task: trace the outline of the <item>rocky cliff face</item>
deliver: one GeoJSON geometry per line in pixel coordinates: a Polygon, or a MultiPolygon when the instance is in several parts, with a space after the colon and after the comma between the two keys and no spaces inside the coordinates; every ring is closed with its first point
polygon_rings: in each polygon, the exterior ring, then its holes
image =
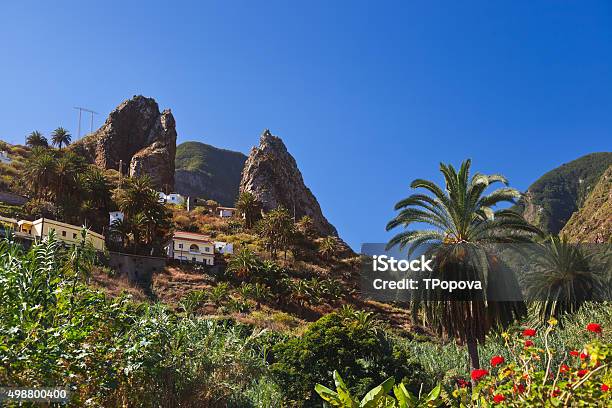
{"type": "Polygon", "coordinates": [[[119,169],[119,162],[123,163],[123,173],[132,176],[149,175],[157,188],[168,190],[174,190],[174,166],[176,150],[176,137],[175,120],[170,110],[165,110],[160,113],[158,105],[154,99],[141,96],[135,96],[125,101],[112,111],[102,127],[72,145],[71,149],[87,158],[91,162],[105,169],[119,169]]]}
{"type": "Polygon", "coordinates": [[[527,221],[539,227],[547,233],[558,234],[575,211],[579,210],[605,170],[612,164],[612,153],[607,152],[589,154],[562,165],[546,173],[530,186],[518,206],[527,221]]]}
{"type": "Polygon", "coordinates": [[[562,228],[561,235],[566,235],[571,242],[597,243],[612,243],[612,166],[610,166],[601,177],[587,198],[582,208],[574,213],[566,225],[562,228]]]}
{"type": "Polygon", "coordinates": [[[243,169],[240,187],[240,192],[248,191],[255,195],[262,204],[264,210],[268,211],[280,206],[287,208],[290,212],[295,213],[296,220],[306,215],[311,217],[314,225],[321,235],[338,235],[336,230],[323,215],[319,204],[309,188],[305,186],[303,179],[295,160],[287,150],[282,140],[266,130],[261,136],[259,146],[252,149],[243,169]]]}

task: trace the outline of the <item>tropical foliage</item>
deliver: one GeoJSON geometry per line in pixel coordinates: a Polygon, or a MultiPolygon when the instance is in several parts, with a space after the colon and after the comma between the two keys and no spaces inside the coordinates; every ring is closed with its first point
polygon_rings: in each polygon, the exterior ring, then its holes
{"type": "Polygon", "coordinates": [[[600,248],[594,246],[573,244],[564,237],[550,236],[547,241],[537,246],[529,258],[533,266],[523,278],[522,286],[526,289],[527,298],[537,311],[541,321],[545,322],[551,317],[559,318],[563,313],[574,313],[586,302],[592,300],[607,300],[605,270],[609,265],[606,259],[610,254],[601,254],[600,248]]]}
{"type": "Polygon", "coordinates": [[[489,282],[489,276],[503,276],[499,269],[494,275],[486,272],[491,268],[502,268],[498,262],[491,262],[491,254],[486,253],[482,244],[499,243],[530,242],[531,235],[539,231],[528,223],[519,214],[507,209],[494,210],[495,206],[503,202],[514,203],[520,196],[519,191],[508,187],[506,178],[500,175],[487,175],[476,173],[470,177],[471,160],[465,160],[458,171],[451,165],[440,164],[440,170],[444,178],[444,188],[429,180],[417,179],[411,183],[411,188],[425,190],[426,194],[415,193],[397,203],[395,208],[400,213],[386,225],[388,230],[400,227],[407,229],[392,238],[387,248],[398,246],[402,249],[408,247],[408,256],[425,244],[435,256],[436,276],[442,280],[480,281],[485,289],[481,293],[460,297],[436,293],[436,298],[430,298],[420,304],[424,310],[425,323],[445,335],[467,344],[472,367],[478,368],[480,364],[478,356],[477,343],[484,343],[486,335],[494,325],[507,325],[525,313],[525,306],[520,302],[487,302],[486,296],[489,286],[502,285],[502,282],[489,282]],[[487,188],[498,183],[506,186],[486,194],[487,188]],[[432,229],[410,229],[414,224],[428,224],[432,229]]]}
{"type": "Polygon", "coordinates": [[[265,365],[253,345],[260,334],[243,327],[189,316],[179,317],[162,305],[135,304],[126,297],[109,299],[83,283],[92,263],[91,252],[85,247],[64,250],[59,242],[52,237],[44,242],[35,244],[27,254],[16,244],[6,240],[0,242],[0,372],[0,383],[4,386],[43,386],[51,384],[71,388],[71,406],[251,406],[279,401],[277,390],[265,376],[265,365]]]}
{"type": "Polygon", "coordinates": [[[23,186],[32,199],[29,208],[32,216],[51,216],[70,223],[80,225],[87,224],[100,232],[107,223],[108,211],[112,208],[111,191],[111,177],[97,167],[86,163],[83,158],[70,151],[59,151],[38,147],[34,147],[24,164],[21,171],[21,179],[25,182],[23,186]]]}
{"type": "Polygon", "coordinates": [[[70,134],[66,129],[62,127],[58,127],[52,132],[51,137],[52,143],[60,149],[64,146],[68,146],[70,144],[72,136],[70,134]]]}
{"type": "Polygon", "coordinates": [[[124,219],[114,221],[111,227],[111,234],[115,240],[121,243],[122,249],[136,253],[151,255],[163,255],[163,249],[172,232],[173,226],[171,219],[172,215],[169,209],[159,201],[159,195],[153,188],[151,180],[148,176],[130,178],[124,181],[123,185],[114,191],[113,198],[119,209],[124,215],[124,219]]]}
{"type": "Polygon", "coordinates": [[[36,130],[33,130],[26,138],[26,145],[30,147],[30,148],[39,147],[48,147],[48,141],[46,137],[40,132],[36,130]]]}
{"type": "Polygon", "coordinates": [[[267,213],[257,225],[259,234],[265,242],[265,244],[272,258],[276,258],[279,251],[283,251],[286,258],[287,251],[293,240],[295,235],[295,228],[294,221],[288,210],[282,207],[279,207],[267,213]]]}
{"type": "Polygon", "coordinates": [[[331,372],[339,369],[353,386],[349,389],[354,395],[362,396],[372,387],[390,376],[401,379],[412,392],[418,389],[422,383],[429,384],[420,366],[411,362],[410,356],[401,353],[393,339],[387,335],[368,319],[360,319],[353,314],[349,316],[333,313],[322,318],[310,326],[302,336],[288,340],[273,347],[271,355],[272,362],[271,371],[288,399],[299,401],[308,401],[308,406],[318,406],[314,388],[317,383],[327,383],[331,372]]]}
{"type": "Polygon", "coordinates": [[[242,192],[239,196],[236,205],[238,212],[244,214],[245,227],[251,229],[259,218],[261,209],[261,205],[253,194],[249,192],[242,192]]]}
{"type": "Polygon", "coordinates": [[[368,392],[360,401],[352,396],[349,389],[336,370],[333,375],[336,388],[336,392],[320,384],[316,385],[315,389],[318,394],[333,407],[348,408],[363,408],[367,407],[378,408],[396,408],[429,407],[439,406],[442,402],[440,398],[441,388],[439,384],[426,395],[422,397],[417,397],[406,388],[403,383],[396,385],[393,378],[388,379],[368,392]],[[393,390],[393,396],[388,394],[393,390]]]}

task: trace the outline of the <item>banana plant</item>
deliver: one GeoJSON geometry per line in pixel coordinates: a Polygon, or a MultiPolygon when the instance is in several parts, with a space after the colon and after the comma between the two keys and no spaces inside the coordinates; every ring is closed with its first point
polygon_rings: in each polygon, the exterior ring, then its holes
{"type": "Polygon", "coordinates": [[[319,395],[323,399],[333,407],[344,408],[410,408],[433,407],[440,406],[442,402],[440,398],[441,389],[440,385],[436,386],[430,393],[422,397],[418,397],[407,390],[403,383],[394,386],[394,379],[390,378],[368,392],[360,401],[351,395],[348,388],[337,371],[334,371],[333,376],[336,388],[336,392],[320,384],[315,385],[315,390],[319,395]],[[388,394],[393,390],[394,397],[388,394]]]}

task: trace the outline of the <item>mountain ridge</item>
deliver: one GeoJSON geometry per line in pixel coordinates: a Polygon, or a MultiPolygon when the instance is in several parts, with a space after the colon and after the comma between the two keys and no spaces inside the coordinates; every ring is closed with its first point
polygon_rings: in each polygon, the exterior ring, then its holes
{"type": "Polygon", "coordinates": [[[547,233],[558,234],[574,213],[580,209],[603,173],[612,163],[612,152],[595,152],[580,157],[555,168],[547,172],[530,185],[525,194],[518,204],[518,208],[529,222],[537,226],[547,233]]]}
{"type": "Polygon", "coordinates": [[[242,170],[247,157],[244,153],[216,147],[199,141],[186,141],[177,146],[175,165],[175,190],[180,194],[215,200],[222,205],[233,206],[237,198],[242,170]]]}

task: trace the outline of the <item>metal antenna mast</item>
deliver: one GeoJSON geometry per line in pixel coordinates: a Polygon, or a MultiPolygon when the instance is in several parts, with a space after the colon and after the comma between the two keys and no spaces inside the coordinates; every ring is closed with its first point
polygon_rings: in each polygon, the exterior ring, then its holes
{"type": "Polygon", "coordinates": [[[75,107],[73,108],[79,111],[78,132],[78,138],[80,138],[81,132],[81,121],[82,113],[83,111],[87,112],[91,114],[90,125],[90,133],[94,132],[93,131],[93,118],[94,114],[98,114],[97,112],[81,107],[75,107]]]}

